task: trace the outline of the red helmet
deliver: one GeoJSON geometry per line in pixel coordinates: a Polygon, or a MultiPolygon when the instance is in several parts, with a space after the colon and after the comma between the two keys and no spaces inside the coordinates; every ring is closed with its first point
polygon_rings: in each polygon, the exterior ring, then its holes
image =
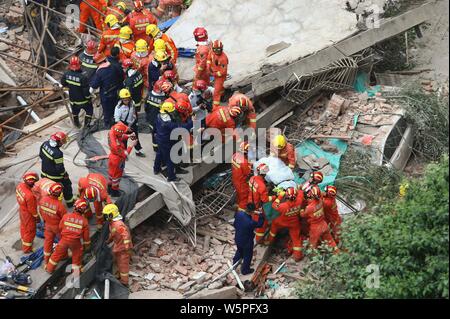
{"type": "Polygon", "coordinates": [[[51,185],[48,191],[48,194],[55,197],[59,197],[61,194],[63,190],[63,186],[59,183],[55,183],[51,185]]]}
{"type": "Polygon", "coordinates": [[[245,141],[241,143],[239,148],[241,152],[246,153],[247,153],[250,147],[250,144],[247,142],[245,141]]]}
{"type": "Polygon", "coordinates": [[[286,190],[286,194],[285,196],[290,200],[295,200],[297,196],[297,192],[296,188],[292,187],[290,187],[286,190]]]}
{"type": "Polygon", "coordinates": [[[81,63],[79,58],[77,57],[79,56],[72,56],[70,59],[69,65],[69,69],[73,71],[75,71],[80,70],[81,66],[81,63]]]}
{"type": "Polygon", "coordinates": [[[314,171],[316,172],[312,172],[310,176],[311,179],[314,184],[320,184],[323,180],[323,173],[319,171],[314,171]]]}
{"type": "Polygon", "coordinates": [[[242,109],[245,110],[249,107],[250,103],[250,100],[245,96],[241,96],[243,97],[239,98],[237,105],[238,106],[242,109]]]}
{"type": "Polygon", "coordinates": [[[269,166],[264,163],[262,163],[258,165],[256,169],[258,174],[267,174],[269,171],[269,166]]]}
{"type": "Polygon", "coordinates": [[[234,118],[235,117],[237,117],[240,113],[241,115],[241,109],[239,107],[235,106],[234,106],[230,108],[229,107],[229,112],[230,116],[234,118]]]}
{"type": "Polygon", "coordinates": [[[335,197],[337,194],[337,188],[335,186],[331,185],[327,185],[325,188],[326,195],[330,197],[335,197]]]}
{"type": "Polygon", "coordinates": [[[65,144],[66,142],[67,144],[67,136],[64,132],[60,131],[52,135],[51,135],[50,139],[56,142],[60,146],[65,144]]]}
{"type": "Polygon", "coordinates": [[[120,135],[124,134],[128,129],[128,128],[123,122],[119,122],[113,126],[112,129],[120,135]]]}
{"type": "Polygon", "coordinates": [[[37,173],[33,172],[26,172],[22,177],[23,180],[27,185],[32,186],[36,183],[35,182],[39,180],[39,177],[37,173]]]}
{"type": "Polygon", "coordinates": [[[144,8],[143,2],[139,0],[133,2],[134,4],[134,6],[135,10],[140,11],[144,8]]]}
{"type": "Polygon", "coordinates": [[[106,58],[106,57],[104,53],[102,52],[97,52],[94,56],[93,58],[95,63],[98,64],[99,64],[107,59],[106,58]]]}
{"type": "Polygon", "coordinates": [[[189,115],[193,112],[191,104],[188,99],[179,99],[175,104],[175,109],[180,113],[181,113],[189,115]]]}
{"type": "Polygon", "coordinates": [[[173,70],[166,70],[163,74],[162,78],[165,80],[168,80],[173,83],[174,82],[176,81],[177,77],[177,73],[173,70]]]}
{"type": "Polygon", "coordinates": [[[223,49],[223,43],[219,40],[215,40],[212,45],[212,48],[215,53],[220,54],[222,53],[223,49]]]}
{"type": "Polygon", "coordinates": [[[207,85],[206,81],[202,80],[196,80],[193,84],[193,89],[196,90],[205,91],[207,89],[208,85],[207,85]]]}
{"type": "Polygon", "coordinates": [[[87,54],[94,55],[96,53],[97,47],[97,43],[93,40],[88,40],[85,46],[85,50],[87,54]]]}
{"type": "Polygon", "coordinates": [[[86,188],[84,192],[84,199],[90,202],[96,201],[100,201],[100,191],[97,187],[93,186],[90,186],[86,188]]]}
{"type": "Polygon", "coordinates": [[[312,185],[307,195],[308,195],[308,198],[313,198],[317,199],[321,197],[321,191],[318,185],[312,185]]]}
{"type": "Polygon", "coordinates": [[[88,203],[83,199],[79,199],[75,201],[74,206],[74,211],[81,213],[81,214],[85,212],[88,207],[88,203]]]}
{"type": "Polygon", "coordinates": [[[153,91],[157,93],[161,93],[162,91],[162,84],[165,82],[161,79],[160,79],[155,82],[153,87],[153,91]]]}
{"type": "Polygon", "coordinates": [[[196,41],[203,41],[203,42],[208,40],[208,34],[206,29],[202,27],[198,27],[194,30],[193,34],[195,38],[196,41]]]}
{"type": "Polygon", "coordinates": [[[134,64],[132,60],[127,58],[122,61],[122,68],[126,70],[130,68],[133,68],[134,66],[134,64]]]}
{"type": "Polygon", "coordinates": [[[166,94],[170,93],[173,88],[173,84],[167,81],[165,81],[161,84],[161,88],[162,92],[166,93],[166,94]]]}

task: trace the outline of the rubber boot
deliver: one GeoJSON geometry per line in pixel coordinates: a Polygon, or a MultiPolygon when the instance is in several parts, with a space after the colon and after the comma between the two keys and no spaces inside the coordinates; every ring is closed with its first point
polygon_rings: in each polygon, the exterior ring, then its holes
{"type": "Polygon", "coordinates": [[[75,116],[75,115],[73,116],[74,124],[77,128],[81,128],[81,125],[79,120],[79,116],[75,116]]]}
{"type": "Polygon", "coordinates": [[[89,127],[91,122],[92,116],[86,115],[85,114],[84,123],[84,127],[87,128],[89,127]]]}

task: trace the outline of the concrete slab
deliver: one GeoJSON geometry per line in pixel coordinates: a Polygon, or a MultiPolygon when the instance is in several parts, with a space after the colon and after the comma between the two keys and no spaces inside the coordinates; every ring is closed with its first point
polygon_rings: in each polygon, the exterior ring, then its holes
{"type": "MultiPolygon", "coordinates": [[[[204,26],[208,31],[210,40],[220,39],[224,44],[224,49],[230,60],[229,71],[231,79],[227,81],[227,85],[234,85],[268,67],[273,67],[290,63],[331,45],[357,32],[356,23],[356,15],[344,9],[340,0],[316,0],[312,6],[311,1],[303,0],[279,0],[267,1],[251,0],[247,1],[233,0],[223,0],[219,2],[214,0],[196,0],[174,25],[169,29],[168,33],[174,40],[178,47],[195,48],[195,43],[192,33],[196,26],[204,26]]],[[[180,73],[183,79],[191,80],[193,76],[193,60],[181,58],[179,64],[180,73]]]]}

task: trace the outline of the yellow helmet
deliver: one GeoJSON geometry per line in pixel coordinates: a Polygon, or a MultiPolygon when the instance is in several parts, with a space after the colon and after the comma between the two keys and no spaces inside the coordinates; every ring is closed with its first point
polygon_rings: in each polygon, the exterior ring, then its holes
{"type": "Polygon", "coordinates": [[[165,51],[161,50],[160,50],[156,51],[156,52],[154,57],[156,61],[161,62],[167,60],[168,57],[165,51]]]}
{"type": "Polygon", "coordinates": [[[108,219],[113,219],[119,216],[120,214],[118,207],[114,204],[107,204],[103,209],[102,214],[108,219]]]}
{"type": "Polygon", "coordinates": [[[116,7],[118,7],[124,11],[128,8],[127,7],[125,3],[123,2],[118,2],[116,5],[116,7]]]}
{"type": "Polygon", "coordinates": [[[148,47],[147,42],[143,39],[138,39],[135,44],[135,48],[136,52],[146,52],[148,51],[148,47]]]}
{"type": "Polygon", "coordinates": [[[165,102],[161,105],[160,112],[161,113],[171,113],[175,111],[175,108],[173,103],[171,102],[165,102]]]}
{"type": "Polygon", "coordinates": [[[110,14],[106,16],[104,21],[106,25],[107,25],[111,28],[114,25],[118,23],[119,23],[119,22],[116,16],[112,14],[110,14]]]}
{"type": "Polygon", "coordinates": [[[160,30],[157,25],[153,24],[149,24],[151,25],[147,25],[146,30],[146,34],[152,36],[150,37],[155,38],[158,34],[160,31],[160,30]]]}
{"type": "Polygon", "coordinates": [[[132,34],[133,33],[131,28],[129,26],[125,26],[120,29],[119,38],[128,40],[129,39],[131,38],[132,34]]]}
{"type": "Polygon", "coordinates": [[[119,96],[121,99],[130,98],[131,96],[131,94],[129,90],[125,88],[124,88],[119,91],[119,96]]]}
{"type": "Polygon", "coordinates": [[[165,51],[166,49],[166,42],[162,39],[157,39],[154,43],[154,47],[155,51],[162,51],[160,50],[165,51]]]}
{"type": "Polygon", "coordinates": [[[283,149],[286,145],[287,143],[286,138],[282,135],[276,135],[273,141],[273,145],[279,149],[283,149]]]}

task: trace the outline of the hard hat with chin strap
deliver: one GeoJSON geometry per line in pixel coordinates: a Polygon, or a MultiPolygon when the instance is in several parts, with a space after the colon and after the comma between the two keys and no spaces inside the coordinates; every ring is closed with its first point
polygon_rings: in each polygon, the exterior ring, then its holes
{"type": "Polygon", "coordinates": [[[120,23],[119,22],[116,16],[112,14],[110,14],[106,16],[104,21],[106,25],[108,25],[110,28],[116,24],[120,23]]]}
{"type": "Polygon", "coordinates": [[[146,27],[146,34],[152,36],[150,37],[155,38],[160,32],[160,30],[157,25],[153,24],[151,24],[146,27]]]}
{"type": "Polygon", "coordinates": [[[26,172],[23,176],[22,178],[25,183],[31,186],[40,179],[37,173],[33,172],[26,172]]]}
{"type": "Polygon", "coordinates": [[[130,39],[133,33],[132,29],[128,26],[123,26],[120,30],[119,34],[119,38],[121,39],[128,40],[130,39]]]}
{"type": "Polygon", "coordinates": [[[155,51],[163,50],[164,52],[166,49],[166,42],[162,39],[156,39],[154,43],[154,47],[155,51]]]}
{"type": "Polygon", "coordinates": [[[125,88],[124,88],[119,91],[119,95],[120,99],[122,99],[131,98],[131,94],[129,90],[125,88]]]}
{"type": "Polygon", "coordinates": [[[148,46],[147,42],[143,39],[138,39],[135,44],[135,48],[136,52],[142,53],[143,52],[147,52],[148,50],[148,46]]]}
{"type": "Polygon", "coordinates": [[[286,138],[282,135],[276,135],[273,141],[273,145],[277,148],[279,149],[283,149],[286,145],[287,143],[286,138]]]}
{"type": "Polygon", "coordinates": [[[115,219],[120,216],[119,208],[114,204],[107,204],[103,209],[102,213],[104,217],[108,220],[112,220],[115,219]]]}
{"type": "Polygon", "coordinates": [[[156,51],[156,52],[154,57],[157,62],[162,62],[167,60],[168,58],[167,54],[163,50],[160,50],[156,51]]]}
{"type": "Polygon", "coordinates": [[[161,105],[160,112],[161,113],[171,113],[175,111],[175,107],[173,103],[169,102],[165,102],[161,105]]]}
{"type": "Polygon", "coordinates": [[[116,6],[117,8],[118,6],[121,10],[125,11],[127,8],[126,3],[121,1],[117,3],[116,6]]]}

